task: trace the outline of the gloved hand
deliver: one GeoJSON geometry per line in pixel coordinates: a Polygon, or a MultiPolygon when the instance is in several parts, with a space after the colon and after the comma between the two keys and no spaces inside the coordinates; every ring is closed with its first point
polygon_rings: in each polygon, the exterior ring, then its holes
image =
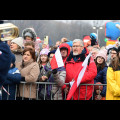
{"type": "Polygon", "coordinates": [[[52,72],[54,74],[58,73],[57,72],[57,69],[53,69],[52,72]]]}
{"type": "Polygon", "coordinates": [[[21,81],[25,81],[25,77],[21,77],[21,81]]]}

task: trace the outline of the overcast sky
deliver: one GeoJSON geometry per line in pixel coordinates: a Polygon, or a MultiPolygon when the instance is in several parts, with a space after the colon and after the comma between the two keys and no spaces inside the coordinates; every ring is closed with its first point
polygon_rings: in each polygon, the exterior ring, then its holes
{"type": "Polygon", "coordinates": [[[111,21],[109,20],[57,20],[55,21],[60,21],[66,23],[70,23],[72,21],[79,21],[88,22],[93,25],[93,21],[100,21],[101,23],[102,24],[103,24],[108,21],[111,21]]]}

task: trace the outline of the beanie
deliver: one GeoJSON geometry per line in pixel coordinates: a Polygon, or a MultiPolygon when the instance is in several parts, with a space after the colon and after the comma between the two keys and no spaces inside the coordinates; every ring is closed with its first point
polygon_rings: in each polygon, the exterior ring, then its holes
{"type": "Polygon", "coordinates": [[[106,62],[107,58],[107,50],[103,49],[105,50],[100,50],[96,56],[96,58],[99,56],[103,57],[105,60],[106,62]]]}
{"type": "Polygon", "coordinates": [[[22,48],[23,44],[23,38],[21,37],[19,37],[14,39],[10,42],[14,42],[15,43],[22,48]]]}
{"type": "Polygon", "coordinates": [[[95,33],[91,33],[90,36],[91,39],[97,39],[97,34],[95,33]]]}
{"type": "Polygon", "coordinates": [[[51,52],[47,49],[42,49],[40,53],[40,55],[44,55],[42,54],[48,55],[49,52],[51,52]]]}
{"type": "Polygon", "coordinates": [[[73,41],[69,41],[71,42],[66,42],[71,48],[73,45],[73,41]]]}
{"type": "Polygon", "coordinates": [[[48,57],[50,57],[50,54],[55,54],[56,50],[55,48],[54,50],[53,50],[48,53],[48,57]]]}
{"type": "Polygon", "coordinates": [[[118,49],[114,47],[110,50],[113,50],[117,52],[118,54],[118,49]]]}

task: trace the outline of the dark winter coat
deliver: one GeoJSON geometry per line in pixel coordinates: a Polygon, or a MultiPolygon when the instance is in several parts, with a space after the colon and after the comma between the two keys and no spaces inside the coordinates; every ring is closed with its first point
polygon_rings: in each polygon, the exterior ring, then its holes
{"type": "MultiPolygon", "coordinates": [[[[94,80],[94,84],[98,83],[96,82],[101,82],[102,84],[106,84],[106,80],[107,68],[108,70],[107,64],[102,70],[99,66],[97,69],[97,75],[94,80]]],[[[103,86],[103,89],[101,93],[99,94],[102,95],[104,97],[106,94],[106,86],[103,86]]]]}
{"type": "Polygon", "coordinates": [[[1,42],[0,40],[0,88],[2,86],[6,79],[7,74],[9,69],[10,69],[11,59],[11,52],[9,47],[6,42],[1,42]]]}
{"type": "Polygon", "coordinates": [[[3,85],[6,90],[11,94],[9,95],[4,91],[2,89],[2,100],[15,100],[16,96],[17,87],[19,86],[16,86],[20,83],[21,79],[21,75],[18,69],[19,68],[11,68],[8,72],[6,81],[5,81],[3,85]]]}

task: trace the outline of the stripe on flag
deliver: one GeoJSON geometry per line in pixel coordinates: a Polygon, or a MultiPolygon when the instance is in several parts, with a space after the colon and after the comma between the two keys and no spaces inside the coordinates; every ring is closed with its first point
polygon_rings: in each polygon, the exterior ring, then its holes
{"type": "Polygon", "coordinates": [[[58,47],[55,53],[55,54],[52,59],[50,65],[51,63],[51,66],[52,70],[57,68],[65,66],[64,65],[63,60],[61,55],[59,47],[58,47]]]}

